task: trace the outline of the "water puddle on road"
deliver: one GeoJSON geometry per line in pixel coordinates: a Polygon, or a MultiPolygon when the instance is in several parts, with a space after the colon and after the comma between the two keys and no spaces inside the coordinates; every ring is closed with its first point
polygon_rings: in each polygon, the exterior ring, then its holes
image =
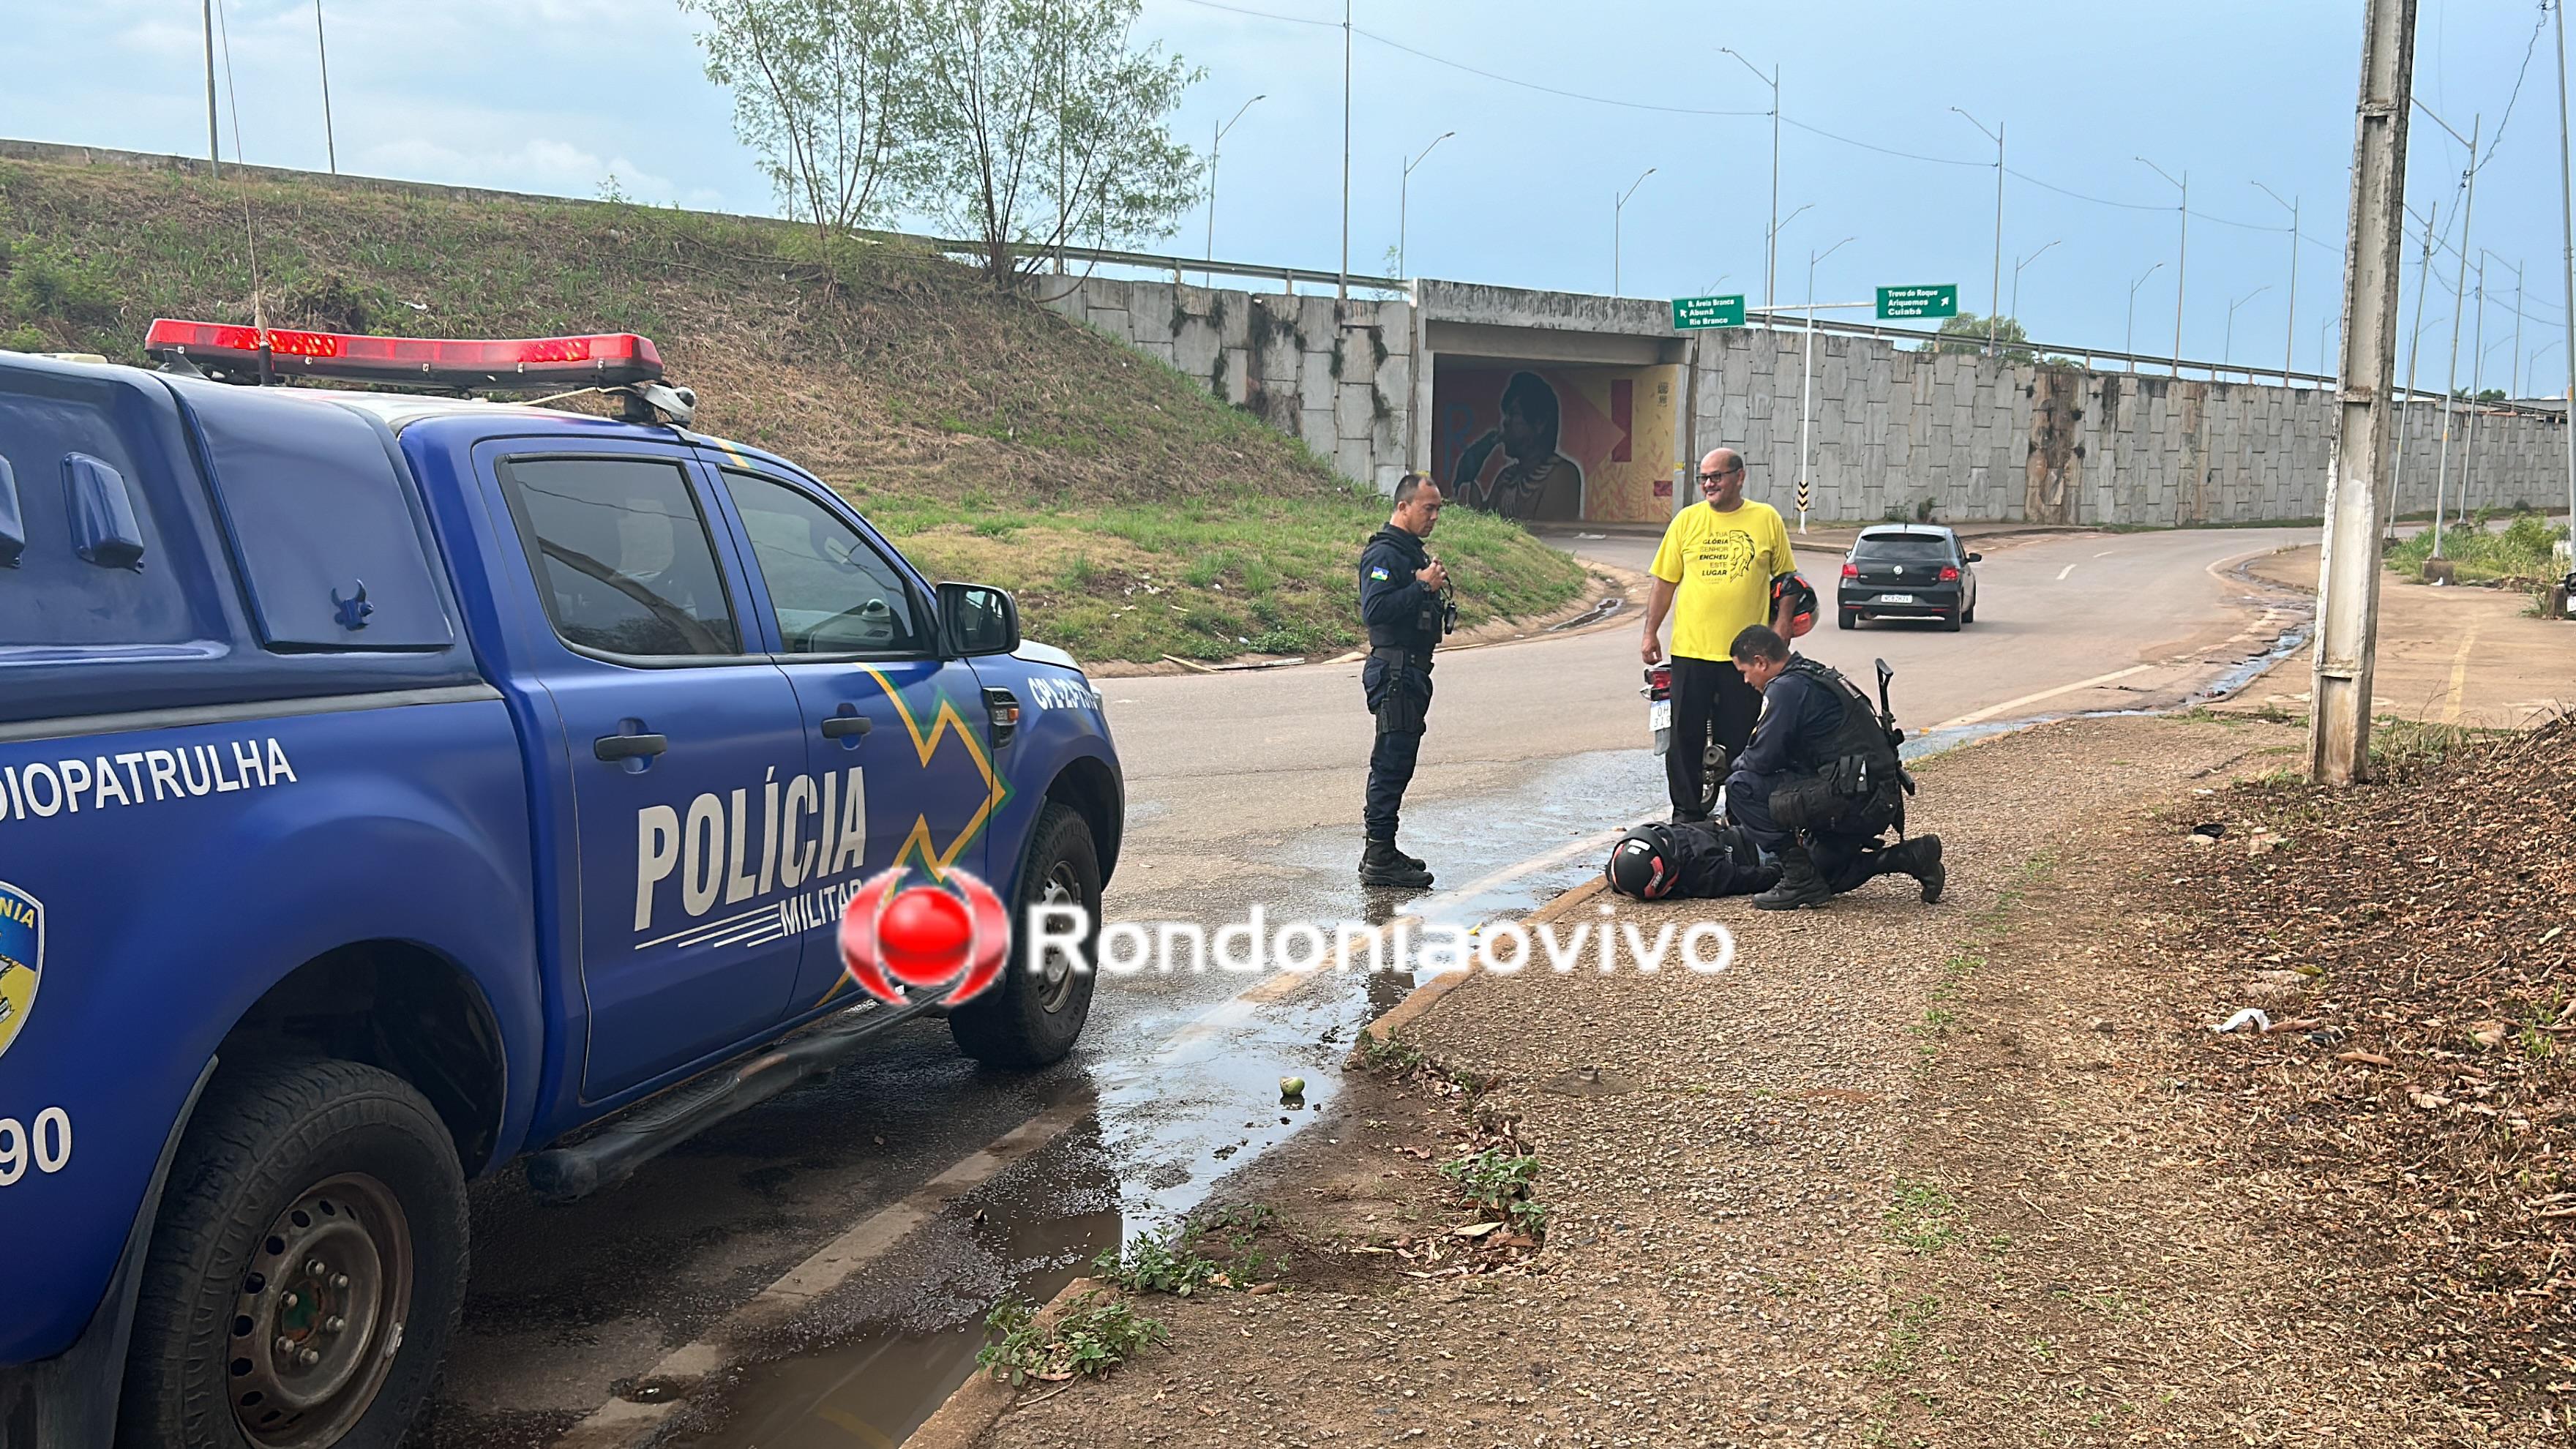
{"type": "MultiPolygon", "coordinates": [[[[1177,1010],[1151,1050],[1130,1060],[1095,1064],[1087,1076],[1099,1106],[1088,1119],[962,1198],[799,1320],[798,1344],[742,1369],[710,1396],[709,1423],[662,1441],[689,1449],[878,1449],[900,1443],[973,1373],[990,1305],[1011,1297],[1041,1304],[1136,1232],[1164,1229],[1204,1204],[1219,1180],[1292,1135],[1338,1095],[1342,1062],[1366,1023],[1395,1005],[1418,983],[1410,961],[1381,972],[1321,975],[1273,1000],[1232,995],[1193,1013],[1177,1010]],[[1282,1103],[1280,1079],[1305,1078],[1302,1102],[1282,1103]]],[[[1662,763],[1644,749],[1587,754],[1552,763],[1513,788],[1409,806],[1403,836],[1449,886],[1435,893],[1364,890],[1352,878],[1352,831],[1316,831],[1286,841],[1268,862],[1303,874],[1293,893],[1297,918],[1386,926],[1399,918],[1469,927],[1526,913],[1593,875],[1618,828],[1662,810],[1662,763]]]]}

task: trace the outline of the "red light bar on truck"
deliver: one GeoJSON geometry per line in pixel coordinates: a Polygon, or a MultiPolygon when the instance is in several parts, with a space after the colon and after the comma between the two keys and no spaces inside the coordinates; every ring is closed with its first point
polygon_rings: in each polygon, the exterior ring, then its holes
{"type": "Polygon", "coordinates": [[[468,388],[505,389],[628,384],[661,379],[663,366],[651,340],[627,333],[524,339],[425,339],[299,331],[156,318],[147,334],[146,353],[158,360],[184,359],[205,370],[229,373],[258,370],[264,334],[269,368],[274,374],[468,388]]]}

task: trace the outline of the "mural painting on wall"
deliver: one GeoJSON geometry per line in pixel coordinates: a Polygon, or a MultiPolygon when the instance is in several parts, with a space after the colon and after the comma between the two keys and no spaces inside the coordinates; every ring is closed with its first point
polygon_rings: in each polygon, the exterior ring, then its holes
{"type": "Polygon", "coordinates": [[[1677,367],[1574,366],[1530,368],[1442,366],[1435,376],[1433,471],[1453,500],[1524,521],[1660,522],[1671,515],[1677,367]]]}

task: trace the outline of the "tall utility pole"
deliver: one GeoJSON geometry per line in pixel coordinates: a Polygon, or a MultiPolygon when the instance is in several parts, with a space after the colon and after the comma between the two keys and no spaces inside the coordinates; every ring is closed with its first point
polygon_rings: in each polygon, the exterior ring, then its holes
{"type": "Polygon", "coordinates": [[[322,0],[315,0],[315,10],[317,41],[317,54],[320,66],[321,91],[326,137],[326,152],[331,173],[336,175],[336,143],[332,123],[327,65],[327,47],[323,27],[322,0]]]}
{"type": "Polygon", "coordinates": [[[2177,257],[2177,285],[2172,376],[2178,378],[2182,348],[2185,290],[2187,269],[2188,199],[2188,170],[2178,180],[2142,156],[2132,158],[2148,166],[2169,183],[2176,185],[2180,193],[2178,212],[2180,220],[2177,257]]]}
{"type": "Polygon", "coordinates": [[[1951,110],[1960,115],[1995,142],[1997,150],[1996,208],[1995,212],[1992,285],[1990,291],[1990,308],[1987,353],[1990,357],[1997,352],[1998,316],[2002,309],[2001,267],[2002,251],[2001,240],[2003,216],[2005,151],[2002,122],[1991,131],[1961,108],[1952,105],[1951,110]]]}
{"type": "MultiPolygon", "coordinates": [[[[2269,284],[2263,284],[2252,291],[2228,302],[2227,321],[2220,359],[2223,364],[2232,360],[2232,324],[2235,313],[2240,307],[2268,289],[2269,284]]],[[[2249,370],[2248,380],[2252,375],[2249,370]]]]}
{"type": "Polygon", "coordinates": [[[2460,519],[2465,522],[2467,514],[2467,501],[2473,482],[2475,470],[2474,444],[2478,418],[2484,356],[2483,325],[2486,308],[2483,290],[2484,271],[2488,253],[2481,247],[2475,274],[2472,296],[2477,316],[2472,331],[2472,374],[2465,425],[2463,429],[2463,490],[2458,500],[2460,519]]]}
{"type": "Polygon", "coordinates": [[[2568,307],[2565,342],[2570,373],[2566,417],[2571,538],[2576,538],[2576,189],[2570,186],[2570,150],[2564,26],[2564,0],[2553,7],[2556,30],[2561,125],[2563,262],[2568,307]]]}
{"type": "Polygon", "coordinates": [[[2436,242],[2435,217],[2428,213],[2424,218],[2424,240],[2415,297],[2415,317],[2409,333],[2407,382],[2400,403],[2400,421],[2398,442],[2388,461],[2389,484],[2386,523],[2392,537],[2395,519],[2399,511],[2399,489],[2402,483],[2402,467],[2416,401],[2416,382],[2423,323],[2422,313],[2425,297],[2430,289],[2430,266],[2436,242]]]}
{"type": "Polygon", "coordinates": [[[1772,122],[1772,143],[1770,181],[1770,224],[1766,254],[1764,305],[1766,311],[1776,304],[1776,243],[1782,220],[1779,215],[1779,168],[1781,116],[1779,70],[1776,62],[1771,75],[1766,77],[1737,51],[1721,46],[1721,52],[1732,56],[1771,88],[1773,100],[1770,114],[1772,122]]]}
{"type": "Polygon", "coordinates": [[[2128,295],[2126,337],[2124,341],[2124,352],[2128,354],[2126,366],[2128,371],[2134,375],[2136,368],[2134,345],[2134,309],[2136,292],[2163,264],[2159,262],[2152,265],[2129,285],[2128,295]]]}
{"type": "Polygon", "coordinates": [[[1614,202],[1614,298],[1621,295],[1620,259],[1621,241],[1621,217],[1626,202],[1645,179],[1655,173],[1657,168],[1649,167],[1633,182],[1626,192],[1617,197],[1614,202]]]}
{"type": "Polygon", "coordinates": [[[2511,371],[2508,388],[2508,401],[2519,402],[2522,396],[2523,376],[2521,368],[2522,319],[2524,287],[2524,264],[2518,259],[2515,269],[2515,310],[2514,349],[2510,359],[2511,371]]]}
{"type": "MultiPolygon", "coordinates": [[[[2465,139],[2419,100],[2412,104],[2468,148],[2468,162],[2463,177],[2464,194],[2462,214],[2463,230],[2458,247],[2459,267],[2455,282],[2455,296],[2450,353],[2443,399],[2432,556],[2443,557],[2443,516],[2447,498],[2447,468],[2457,386],[2456,367],[2461,319],[2464,304],[2476,176],[2478,143],[2482,133],[2482,115],[2474,116],[2472,131],[2465,139]]],[[[2411,41],[2409,67],[2411,75],[2411,41]]]]}
{"type": "MultiPolygon", "coordinates": [[[[2290,212],[2290,264],[2286,305],[2289,315],[2285,323],[2285,358],[2282,379],[2285,388],[2290,382],[2289,375],[2295,364],[2295,324],[2296,276],[2300,240],[2298,200],[2295,196],[2285,202],[2270,188],[2259,181],[2253,181],[2255,185],[2278,204],[2284,205],[2290,212]]],[[[2320,354],[2320,369],[2323,370],[2323,358],[2320,354]]]]}
{"type": "Polygon", "coordinates": [[[1213,128],[1208,174],[1208,191],[1205,248],[1205,260],[1213,261],[1213,228],[1217,195],[1217,172],[1223,136],[1232,129],[1251,105],[1267,97],[1265,92],[1247,100],[1228,121],[1213,128]]]}
{"type": "Polygon", "coordinates": [[[1420,153],[1405,161],[1400,184],[1399,238],[1397,250],[1398,272],[1399,277],[1409,277],[1406,246],[1409,217],[1409,175],[1441,142],[1454,136],[1455,131],[1447,131],[1438,136],[1420,153]]]}
{"type": "Polygon", "coordinates": [[[1350,211],[1352,60],[1352,0],[1345,0],[1345,39],[1341,244],[1340,272],[1337,283],[1337,323],[1346,308],[1348,297],[1350,211]]]}
{"type": "Polygon", "coordinates": [[[2311,779],[2340,785],[2366,777],[2380,564],[2376,535],[2376,487],[2389,437],[2389,406],[2399,305],[2403,197],[2417,0],[2368,0],[2356,122],[2334,451],[2327,482],[2309,748],[2311,779]]]}
{"type": "Polygon", "coordinates": [[[220,145],[217,115],[217,102],[213,0],[204,0],[203,14],[209,141],[210,174],[220,177],[220,145]]]}

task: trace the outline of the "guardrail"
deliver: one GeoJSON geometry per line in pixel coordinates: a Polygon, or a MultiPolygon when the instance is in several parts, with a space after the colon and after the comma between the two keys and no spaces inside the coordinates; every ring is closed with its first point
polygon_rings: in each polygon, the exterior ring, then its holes
{"type": "MultiPolygon", "coordinates": [[[[1015,249],[1022,255],[1068,263],[1121,266],[1168,273],[1178,282],[1186,272],[1277,281],[1292,292],[1297,283],[1316,285],[1347,285],[1351,288],[1411,296],[1412,284],[1407,280],[1350,274],[1304,267],[1175,257],[1161,254],[1066,245],[1015,249]]],[[[907,237],[903,239],[947,255],[981,257],[987,254],[986,244],[972,240],[907,237]]]]}
{"type": "MultiPolygon", "coordinates": [[[[2171,354],[2137,354],[2133,352],[2038,341],[2005,343],[2011,350],[2073,358],[2092,371],[2098,361],[2133,372],[2142,371],[2172,375],[2177,364],[2171,354]]],[[[1939,343],[1982,350],[1982,339],[1974,334],[1952,334],[1819,317],[1813,323],[1816,332],[1922,344],[1939,343]]],[[[2181,372],[2204,374],[2214,381],[2237,377],[2249,383],[2270,381],[2285,385],[2301,384],[2330,389],[2339,383],[2334,376],[2278,368],[2214,362],[2184,357],[2179,364],[2181,372]]],[[[1808,325],[1805,314],[1795,308],[1746,308],[1746,325],[1764,325],[1775,331],[1804,331],[1808,325]]],[[[2490,414],[2504,413],[2564,422],[2565,410],[2489,399],[2471,405],[2490,414]]],[[[2399,386],[2394,390],[2401,403],[2439,404],[2443,398],[2439,393],[2399,386]]]]}

